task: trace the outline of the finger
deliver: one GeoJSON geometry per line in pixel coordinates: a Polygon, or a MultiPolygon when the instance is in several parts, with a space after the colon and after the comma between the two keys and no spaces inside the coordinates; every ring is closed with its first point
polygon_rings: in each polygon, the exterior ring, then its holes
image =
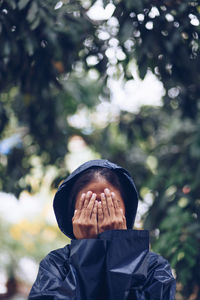
{"type": "Polygon", "coordinates": [[[102,206],[102,204],[99,200],[98,205],[98,222],[101,223],[102,223],[104,218],[102,206]]]}
{"type": "Polygon", "coordinates": [[[112,196],[111,198],[111,195],[110,190],[107,188],[104,190],[106,197],[107,201],[108,211],[112,219],[113,216],[114,218],[115,212],[112,196]]]}
{"type": "Polygon", "coordinates": [[[91,217],[92,212],[94,207],[96,198],[96,194],[94,193],[93,193],[90,199],[87,209],[88,215],[91,217]]]}
{"type": "Polygon", "coordinates": [[[94,223],[98,222],[97,221],[97,214],[98,206],[98,202],[96,199],[95,202],[92,212],[91,218],[94,223]]]}
{"type": "Polygon", "coordinates": [[[92,196],[92,192],[90,191],[89,190],[86,194],[84,204],[84,208],[87,208],[91,197],[92,196]]]}
{"type": "Polygon", "coordinates": [[[82,209],[84,204],[85,198],[85,193],[82,193],[80,199],[79,201],[78,199],[77,207],[74,213],[73,219],[74,218],[79,218],[82,212],[82,209]],[[76,211],[76,216],[75,214],[76,211]]]}
{"type": "Polygon", "coordinates": [[[111,194],[113,201],[114,207],[116,210],[119,206],[119,204],[116,198],[116,196],[114,192],[112,192],[111,194]]]}
{"type": "Polygon", "coordinates": [[[118,201],[114,192],[111,193],[114,205],[115,215],[118,216],[124,215],[123,211],[120,206],[118,201]]]}
{"type": "Polygon", "coordinates": [[[103,214],[104,219],[105,218],[109,216],[107,204],[106,197],[104,193],[101,193],[101,202],[103,214]]]}
{"type": "Polygon", "coordinates": [[[123,214],[123,229],[127,229],[126,220],[126,218],[123,214]]]}
{"type": "Polygon", "coordinates": [[[84,207],[83,206],[85,198],[85,193],[82,193],[79,201],[78,202],[77,208],[75,209],[80,210],[84,207]]]}
{"type": "Polygon", "coordinates": [[[75,218],[76,218],[78,214],[78,210],[75,210],[74,213],[72,220],[72,222],[73,222],[75,218]]]}

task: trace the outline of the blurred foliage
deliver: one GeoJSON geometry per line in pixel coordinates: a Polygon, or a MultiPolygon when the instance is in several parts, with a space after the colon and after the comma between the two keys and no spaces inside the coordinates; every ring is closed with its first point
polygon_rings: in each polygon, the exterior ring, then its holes
{"type": "Polygon", "coordinates": [[[199,299],[198,293],[199,289],[200,275],[199,271],[200,267],[200,225],[199,221],[200,217],[200,199],[199,195],[200,185],[199,181],[200,169],[199,163],[200,147],[200,143],[199,119],[196,123],[192,120],[180,119],[180,112],[177,108],[173,114],[169,115],[164,108],[147,107],[142,107],[138,114],[134,114],[127,112],[121,113],[119,120],[109,124],[103,131],[99,130],[94,130],[93,134],[85,137],[86,141],[93,147],[98,148],[102,156],[119,163],[130,171],[134,179],[140,195],[140,199],[145,201],[145,197],[151,193],[153,203],[146,214],[143,219],[145,229],[150,229],[152,246],[154,251],[159,253],[169,260],[176,273],[177,282],[182,284],[182,293],[187,300],[195,290],[194,299],[199,299]]]}
{"type": "MultiPolygon", "coordinates": [[[[176,272],[178,282],[182,284],[182,293],[186,299],[200,299],[200,254],[200,203],[199,196],[200,186],[199,181],[200,169],[199,165],[200,145],[199,123],[200,109],[199,71],[200,65],[199,45],[200,23],[200,8],[199,1],[151,1],[147,0],[139,1],[123,1],[112,1],[117,6],[113,15],[116,24],[115,39],[119,49],[125,54],[123,60],[115,62],[123,71],[125,80],[132,80],[132,74],[129,66],[131,59],[136,60],[140,77],[144,78],[149,69],[161,80],[166,91],[163,101],[163,107],[159,108],[143,107],[138,114],[121,113],[119,120],[107,126],[103,133],[99,131],[94,131],[93,136],[86,137],[88,142],[93,146],[94,140],[101,155],[117,162],[130,170],[134,177],[142,198],[145,190],[153,194],[153,203],[146,215],[144,222],[144,227],[152,231],[152,248],[168,258],[176,272]]],[[[109,2],[104,0],[105,5],[109,2]]]]}
{"type": "Polygon", "coordinates": [[[22,0],[18,1],[12,0],[0,2],[1,18],[1,37],[0,42],[1,46],[0,85],[0,89],[2,90],[15,83],[19,86],[22,92],[29,94],[35,93],[38,95],[42,91],[49,88],[50,85],[60,86],[57,76],[63,73],[67,73],[71,71],[74,63],[79,58],[81,50],[81,57],[84,61],[91,51],[94,53],[101,50],[101,43],[93,38],[95,30],[95,28],[89,18],[84,14],[84,10],[79,1],[68,1],[60,10],[57,1],[51,0],[43,2],[36,0],[22,0]]]}
{"type": "MultiPolygon", "coordinates": [[[[0,144],[0,189],[18,194],[24,189],[34,190],[29,176],[39,160],[44,175],[51,164],[58,168],[56,183],[66,174],[63,159],[67,151],[67,140],[73,134],[81,134],[87,143],[104,157],[112,160],[130,170],[134,178],[142,200],[149,191],[153,197],[153,203],[148,212],[144,221],[144,227],[152,230],[152,248],[166,257],[174,268],[185,299],[200,299],[200,245],[199,226],[200,210],[199,185],[200,127],[199,117],[200,111],[200,58],[199,54],[200,14],[199,1],[177,0],[172,1],[142,0],[112,0],[115,10],[112,17],[103,21],[93,21],[88,16],[87,11],[95,1],[58,1],[49,0],[41,3],[37,0],[0,0],[0,136],[2,140],[0,144]],[[108,98],[109,94],[106,85],[106,79],[111,75],[126,81],[134,79],[131,67],[132,61],[136,61],[140,77],[144,78],[150,69],[162,82],[166,92],[162,108],[142,107],[138,113],[121,112],[118,118],[104,127],[92,128],[87,132],[78,128],[72,128],[67,121],[67,117],[85,107],[91,111],[98,102],[100,94],[108,98]]],[[[104,0],[104,7],[112,1],[104,0]]]]}
{"type": "MultiPolygon", "coordinates": [[[[33,258],[38,263],[50,251],[56,247],[64,246],[64,242],[63,237],[61,233],[55,225],[50,224],[45,220],[44,215],[41,217],[39,217],[33,221],[27,220],[29,219],[24,219],[19,222],[12,225],[10,224],[6,224],[5,220],[1,220],[0,228],[1,236],[1,244],[0,254],[1,268],[4,268],[10,271],[13,271],[13,263],[16,267],[21,258],[26,257],[33,258]]],[[[17,270],[14,271],[17,272],[17,270]]]]}
{"type": "Polygon", "coordinates": [[[30,172],[32,156],[39,156],[43,161],[43,165],[54,164],[61,169],[61,163],[66,152],[68,138],[72,133],[66,119],[67,115],[73,114],[82,106],[90,107],[96,103],[104,80],[88,79],[87,70],[91,68],[86,64],[87,57],[95,53],[102,53],[101,59],[96,65],[96,76],[99,77],[98,72],[102,70],[107,58],[104,56],[103,42],[95,37],[95,26],[86,14],[83,6],[77,1],[67,1],[60,10],[57,1],[50,0],[43,2],[34,0],[0,1],[0,125],[0,136],[3,140],[0,146],[1,158],[0,171],[1,175],[0,188],[5,191],[18,193],[25,188],[32,189],[26,182],[25,175],[30,172]],[[80,75],[70,74],[71,70],[75,73],[80,75]]]}
{"type": "MultiPolygon", "coordinates": [[[[13,197],[6,197],[5,201],[7,201],[7,206],[13,208],[14,211],[13,218],[9,221],[3,213],[1,207],[0,226],[0,235],[1,239],[0,256],[0,273],[7,275],[7,290],[6,294],[2,294],[2,289],[0,295],[0,299],[12,299],[11,295],[14,297],[21,285],[25,297],[18,297],[21,299],[26,299],[30,290],[30,287],[36,276],[39,263],[47,254],[54,249],[65,246],[69,241],[68,237],[63,238],[63,235],[58,228],[55,221],[52,222],[51,214],[52,208],[51,201],[48,200],[50,195],[46,194],[42,200],[38,193],[38,198],[30,202],[30,195],[25,191],[26,201],[29,202],[29,208],[26,212],[28,216],[23,213],[19,214],[19,210],[22,209],[22,202],[13,197]],[[35,204],[32,204],[37,200],[38,210],[37,216],[35,214],[35,204]],[[9,285],[10,280],[15,280],[15,287],[13,284],[9,285]]],[[[1,287],[3,286],[1,278],[1,287]]],[[[3,198],[2,193],[0,198],[3,198]]]]}
{"type": "Polygon", "coordinates": [[[136,60],[141,78],[144,78],[149,68],[162,81],[166,90],[166,95],[164,98],[165,107],[171,112],[174,106],[180,108],[183,115],[193,118],[197,117],[197,109],[200,92],[199,82],[200,78],[199,70],[200,66],[199,45],[199,40],[200,28],[199,24],[200,16],[200,8],[199,1],[178,1],[156,1],[158,0],[151,1],[147,0],[139,1],[124,0],[118,1],[113,1],[116,5],[116,9],[113,16],[118,20],[118,31],[116,37],[119,41],[119,45],[124,53],[126,58],[121,64],[125,70],[126,78],[127,64],[132,57],[136,60]]]}

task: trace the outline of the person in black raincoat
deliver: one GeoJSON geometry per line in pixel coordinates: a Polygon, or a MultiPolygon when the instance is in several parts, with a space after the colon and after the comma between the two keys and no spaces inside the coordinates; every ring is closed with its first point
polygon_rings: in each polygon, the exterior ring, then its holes
{"type": "Polygon", "coordinates": [[[132,230],[138,205],[138,195],[133,180],[127,170],[106,160],[92,160],[82,165],[77,169],[61,184],[54,198],[54,209],[59,228],[66,235],[72,239],[71,244],[51,252],[41,261],[38,274],[29,295],[29,300],[39,299],[76,300],[173,300],[175,296],[175,281],[168,261],[159,255],[149,251],[149,233],[145,230],[132,230]]]}

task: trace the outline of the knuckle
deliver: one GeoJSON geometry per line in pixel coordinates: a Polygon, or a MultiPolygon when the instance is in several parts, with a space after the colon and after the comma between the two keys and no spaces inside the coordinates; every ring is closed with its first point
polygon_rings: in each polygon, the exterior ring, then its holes
{"type": "Polygon", "coordinates": [[[83,224],[81,220],[79,220],[81,219],[77,220],[76,224],[79,226],[82,226],[83,224]]]}
{"type": "Polygon", "coordinates": [[[110,224],[107,223],[103,226],[105,230],[111,229],[110,228],[110,224]]]}
{"type": "Polygon", "coordinates": [[[116,223],[116,222],[113,218],[110,223],[111,226],[113,227],[116,223]]]}

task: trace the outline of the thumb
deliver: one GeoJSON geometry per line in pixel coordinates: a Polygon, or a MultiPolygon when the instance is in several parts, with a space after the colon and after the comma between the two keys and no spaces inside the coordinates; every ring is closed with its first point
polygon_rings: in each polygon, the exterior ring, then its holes
{"type": "Polygon", "coordinates": [[[75,210],[74,213],[72,220],[73,222],[74,220],[74,219],[79,217],[80,216],[80,212],[79,211],[81,210],[75,210]]]}

